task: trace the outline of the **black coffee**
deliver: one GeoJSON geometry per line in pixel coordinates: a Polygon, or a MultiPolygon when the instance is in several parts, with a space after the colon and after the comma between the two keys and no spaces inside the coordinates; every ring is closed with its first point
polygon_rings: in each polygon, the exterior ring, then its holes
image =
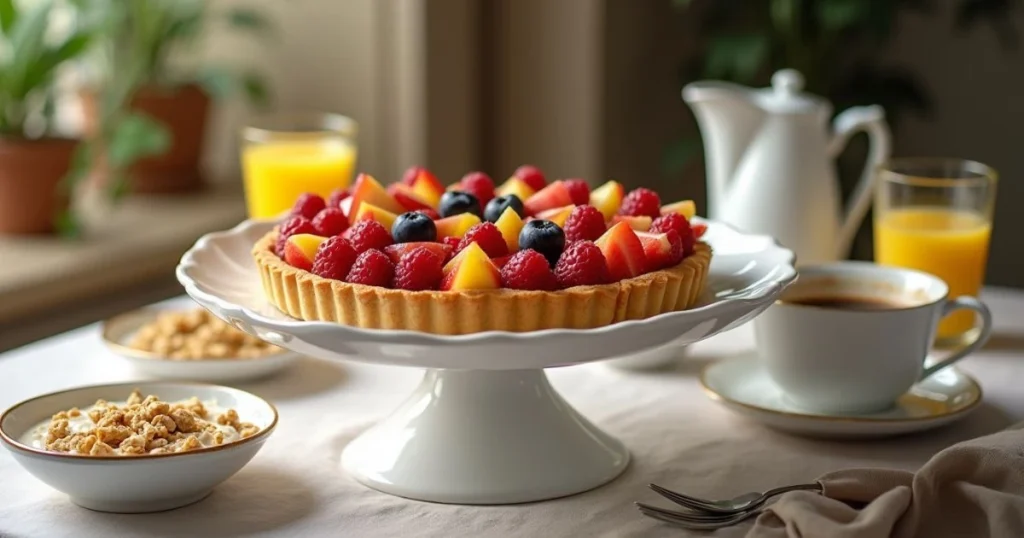
{"type": "Polygon", "coordinates": [[[907,305],[897,302],[873,298],[844,296],[820,296],[816,297],[809,297],[786,301],[785,302],[792,304],[822,307],[826,308],[852,310],[887,310],[903,308],[907,305]]]}

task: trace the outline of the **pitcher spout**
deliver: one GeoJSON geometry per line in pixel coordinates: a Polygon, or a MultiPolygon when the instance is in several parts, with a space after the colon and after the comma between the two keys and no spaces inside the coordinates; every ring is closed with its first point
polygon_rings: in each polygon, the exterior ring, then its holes
{"type": "Polygon", "coordinates": [[[752,89],[736,84],[719,81],[702,81],[689,84],[683,88],[682,97],[694,112],[705,148],[708,191],[707,207],[709,218],[717,218],[721,214],[720,207],[728,198],[728,192],[736,167],[765,118],[765,111],[757,104],[752,89]]]}

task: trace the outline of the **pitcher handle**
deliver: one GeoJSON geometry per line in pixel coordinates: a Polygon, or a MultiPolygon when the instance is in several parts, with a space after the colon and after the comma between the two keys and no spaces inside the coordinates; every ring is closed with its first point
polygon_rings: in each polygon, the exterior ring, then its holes
{"type": "Polygon", "coordinates": [[[940,370],[951,365],[982,347],[988,340],[992,330],[992,316],[987,306],[978,299],[970,296],[961,296],[947,302],[942,308],[942,318],[959,309],[966,309],[973,310],[981,316],[980,331],[973,341],[959,348],[943,360],[923,370],[918,381],[923,380],[940,370]]]}
{"type": "Polygon", "coordinates": [[[859,131],[865,131],[869,138],[869,149],[865,165],[858,182],[847,204],[837,244],[837,256],[844,260],[848,255],[854,238],[871,204],[873,187],[878,167],[890,158],[891,150],[891,134],[885,119],[884,109],[878,105],[851,107],[837,115],[833,123],[834,135],[828,147],[829,155],[834,159],[842,152],[850,138],[859,131]]]}

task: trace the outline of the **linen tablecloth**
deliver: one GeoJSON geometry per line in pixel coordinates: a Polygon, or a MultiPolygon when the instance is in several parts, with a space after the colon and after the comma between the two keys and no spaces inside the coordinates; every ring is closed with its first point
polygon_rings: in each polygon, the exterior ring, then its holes
{"type": "MultiPolygon", "coordinates": [[[[930,432],[881,441],[830,441],[806,439],[775,432],[729,413],[702,395],[698,380],[700,369],[711,361],[751,351],[754,342],[749,325],[693,346],[676,370],[654,373],[626,373],[595,364],[548,370],[553,383],[573,406],[628,445],[634,458],[626,472],[610,484],[586,493],[562,499],[524,505],[489,507],[440,505],[400,499],[365,488],[345,475],[338,462],[345,443],[403,401],[422,376],[417,369],[304,359],[275,378],[238,385],[273,401],[281,413],[280,427],[250,464],[196,505],[157,514],[121,515],[92,512],[78,507],[21,469],[6,450],[0,450],[0,534],[3,538],[149,536],[350,536],[457,537],[461,536],[588,537],[670,537],[706,535],[679,530],[640,516],[632,501],[660,502],[645,486],[650,481],[697,495],[720,497],[813,479],[826,472],[847,467],[887,467],[914,470],[939,450],[958,441],[996,431],[1024,418],[1024,328],[1014,323],[1024,318],[1024,293],[993,289],[984,296],[996,315],[996,333],[986,350],[960,363],[984,386],[985,403],[965,421],[930,432]]],[[[0,356],[0,409],[37,394],[80,385],[141,379],[128,364],[102,347],[96,326],[89,326],[0,356]]],[[[742,536],[750,527],[743,525],[714,534],[725,537],[742,536]]]]}

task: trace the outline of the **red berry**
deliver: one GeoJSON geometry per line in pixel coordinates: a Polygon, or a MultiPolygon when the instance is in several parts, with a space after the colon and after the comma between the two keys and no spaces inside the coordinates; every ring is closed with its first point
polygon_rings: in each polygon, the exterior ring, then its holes
{"type": "Polygon", "coordinates": [[[508,254],[508,247],[499,229],[492,222],[484,222],[471,226],[460,242],[456,250],[460,251],[473,242],[477,243],[490,258],[494,258],[504,256],[508,254]]]}
{"type": "Polygon", "coordinates": [[[401,179],[401,183],[407,185],[412,186],[415,182],[418,177],[422,172],[426,172],[426,168],[419,166],[410,166],[404,173],[401,179]]]}
{"type": "Polygon", "coordinates": [[[500,270],[507,264],[514,255],[514,254],[498,257],[491,260],[494,265],[500,270]]]}
{"type": "Polygon", "coordinates": [[[348,220],[343,211],[336,207],[328,207],[318,213],[312,221],[313,226],[317,230],[317,234],[324,237],[332,237],[340,234],[348,228],[348,220]]]}
{"type": "Polygon", "coordinates": [[[390,232],[381,224],[374,220],[361,220],[356,222],[353,226],[344,232],[342,236],[346,238],[358,254],[370,249],[382,250],[393,242],[390,232]]]}
{"type": "Polygon", "coordinates": [[[569,245],[559,259],[554,271],[558,284],[564,288],[583,285],[597,285],[607,283],[610,279],[606,261],[599,247],[590,241],[578,241],[569,245]]]}
{"type": "Polygon", "coordinates": [[[586,181],[579,179],[570,179],[564,181],[565,186],[568,190],[571,198],[574,205],[581,206],[589,204],[590,196],[590,188],[586,181]]]}
{"type": "Polygon", "coordinates": [[[667,230],[666,235],[671,245],[671,253],[668,266],[674,266],[682,262],[686,255],[686,251],[685,242],[682,240],[680,235],[674,230],[667,230]]]}
{"type": "Polygon", "coordinates": [[[461,190],[469,193],[475,196],[478,200],[482,210],[490,200],[494,198],[495,194],[495,188],[492,179],[486,174],[482,172],[471,172],[462,177],[459,183],[461,190]]]}
{"type": "Polygon", "coordinates": [[[302,216],[308,219],[312,219],[321,211],[326,207],[326,203],[322,197],[313,193],[305,193],[300,195],[291,210],[291,215],[295,215],[302,216]]]}
{"type": "Polygon", "coordinates": [[[437,289],[443,276],[442,270],[444,262],[439,256],[427,249],[421,248],[410,251],[401,258],[395,269],[393,287],[398,289],[413,290],[430,290],[437,289]]]}
{"type": "Polygon", "coordinates": [[[327,239],[320,244],[315,255],[311,272],[325,278],[340,280],[344,280],[350,269],[357,258],[356,252],[346,240],[339,236],[335,236],[327,239]]]}
{"type": "Polygon", "coordinates": [[[341,202],[351,196],[351,188],[346,188],[344,189],[335,189],[329,196],[326,203],[328,208],[339,208],[341,202]]]}
{"type": "Polygon", "coordinates": [[[345,281],[351,283],[383,287],[389,287],[394,276],[395,268],[389,257],[379,250],[371,249],[360,254],[347,274],[345,281]]]}
{"type": "Polygon", "coordinates": [[[707,229],[707,224],[696,223],[691,225],[691,229],[695,238],[700,239],[706,233],[707,229]]]}
{"type": "Polygon", "coordinates": [[[607,229],[603,213],[596,208],[588,205],[581,205],[574,208],[567,219],[563,227],[566,241],[569,242],[585,240],[594,241],[603,235],[607,229]]]}
{"type": "Polygon", "coordinates": [[[440,242],[445,245],[451,247],[452,255],[457,254],[460,250],[461,238],[455,237],[444,237],[440,242]]]}
{"type": "Polygon", "coordinates": [[[696,238],[686,217],[677,213],[672,213],[657,218],[651,224],[650,232],[657,233],[665,233],[671,230],[675,231],[679,236],[682,242],[683,246],[684,255],[688,255],[693,253],[696,238]]]}
{"type": "Polygon", "coordinates": [[[501,267],[502,286],[506,288],[522,290],[554,290],[557,286],[557,282],[545,256],[532,249],[528,249],[517,252],[501,267]]]}
{"type": "Polygon", "coordinates": [[[438,220],[442,217],[433,209],[420,209],[415,211],[425,214],[433,220],[438,220]]]}
{"type": "Polygon", "coordinates": [[[627,194],[623,200],[618,213],[622,215],[633,216],[648,216],[654,219],[658,218],[660,214],[661,201],[659,195],[655,192],[649,189],[643,188],[637,188],[627,194]]]}
{"type": "Polygon", "coordinates": [[[275,252],[278,256],[283,257],[285,243],[290,236],[298,234],[318,234],[311,221],[307,218],[302,216],[292,216],[281,224],[278,234],[278,238],[275,247],[275,252]]]}
{"type": "Polygon", "coordinates": [[[542,171],[537,167],[530,165],[522,165],[513,172],[513,177],[519,178],[521,180],[531,187],[534,191],[538,191],[542,189],[546,186],[546,180],[542,171]]]}

